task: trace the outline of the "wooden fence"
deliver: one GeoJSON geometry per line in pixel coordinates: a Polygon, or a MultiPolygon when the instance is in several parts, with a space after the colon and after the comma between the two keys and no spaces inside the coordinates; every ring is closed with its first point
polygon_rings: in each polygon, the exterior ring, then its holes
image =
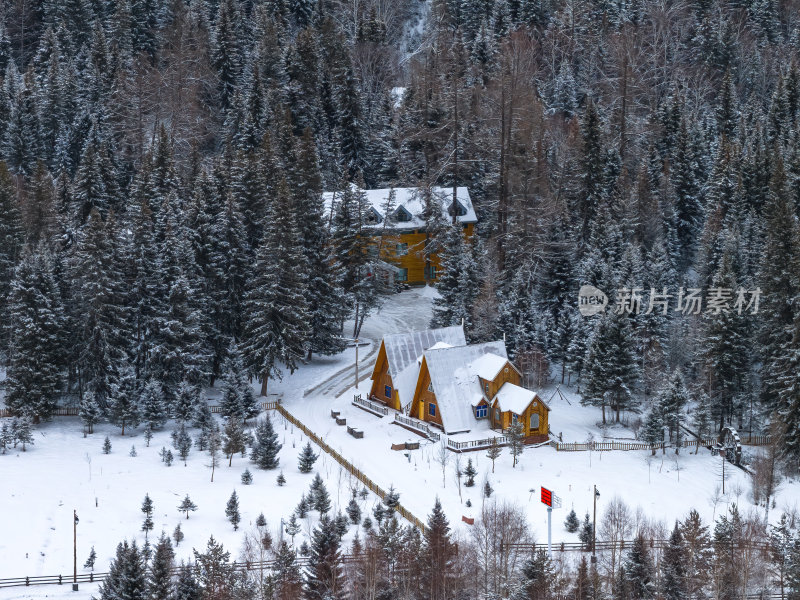
{"type": "Polygon", "coordinates": [[[353,399],[352,404],[368,412],[376,414],[378,416],[388,416],[389,410],[385,405],[363,398],[360,394],[356,394],[353,399]]]}
{"type": "MultiPolygon", "coordinates": [[[[73,575],[53,575],[49,576],[30,576],[0,579],[0,588],[55,584],[70,584],[73,580],[73,575]]],[[[283,565],[278,565],[276,560],[267,560],[263,561],[241,562],[229,563],[228,568],[233,571],[251,571],[270,570],[283,565]]],[[[602,540],[597,540],[595,550],[599,553],[615,550],[624,551],[633,544],[633,540],[622,540],[617,542],[602,540]]],[[[554,552],[590,552],[591,548],[579,542],[557,542],[552,544],[554,552]]],[[[770,550],[770,542],[758,540],[740,540],[737,544],[737,548],[747,548],[768,554],[770,550]]],[[[507,548],[523,554],[531,554],[538,550],[546,550],[547,544],[526,543],[528,544],[508,544],[507,548]]],[[[101,583],[108,575],[106,571],[77,574],[77,583],[101,583]]],[[[747,600],[768,600],[782,598],[779,591],[771,590],[764,593],[750,594],[746,596],[747,600]]],[[[668,547],[670,540],[660,539],[651,539],[647,541],[651,548],[664,549],[668,547]]],[[[356,563],[366,559],[363,553],[359,555],[346,554],[341,557],[343,563],[356,563]]],[[[308,557],[297,556],[294,563],[299,567],[306,567],[310,561],[308,557]]],[[[173,576],[180,575],[181,566],[175,566],[171,569],[173,576]]]]}
{"type": "MultiPolygon", "coordinates": [[[[578,442],[565,442],[551,441],[550,444],[558,451],[602,451],[621,450],[625,451],[632,450],[663,450],[669,447],[676,447],[674,443],[661,442],[653,444],[645,442],[635,441],[578,442]]],[[[707,447],[714,446],[717,442],[716,437],[702,440],[682,440],[678,446],[684,448],[697,447],[698,445],[707,447]]],[[[742,445],[767,445],[772,442],[770,436],[748,436],[740,438],[742,445]]]]}
{"type": "MultiPolygon", "coordinates": [[[[325,442],[318,436],[287,411],[283,406],[278,403],[275,408],[282,416],[302,431],[322,449],[332,457],[348,472],[359,480],[382,500],[388,493],[375,483],[325,442]]],[[[421,530],[423,533],[427,532],[427,526],[419,519],[402,506],[398,505],[395,509],[401,516],[421,530]]]]}
{"type": "Polygon", "coordinates": [[[497,446],[506,446],[508,443],[508,439],[504,436],[499,436],[499,437],[468,441],[462,442],[458,442],[448,438],[447,441],[447,448],[455,452],[463,452],[474,451],[489,448],[496,439],[497,446]]]}
{"type": "MultiPolygon", "coordinates": [[[[55,417],[74,416],[79,416],[79,407],[67,407],[65,408],[57,408],[51,415],[55,417]]],[[[262,410],[274,410],[279,401],[269,401],[261,403],[262,410]]],[[[12,417],[14,416],[9,409],[0,408],[0,418],[12,417]]],[[[212,405],[210,408],[211,412],[216,414],[220,413],[222,409],[220,405],[212,405]]]]}
{"type": "Polygon", "coordinates": [[[394,423],[411,430],[433,441],[438,442],[441,438],[441,434],[435,431],[429,426],[426,424],[411,418],[396,413],[394,423]]]}

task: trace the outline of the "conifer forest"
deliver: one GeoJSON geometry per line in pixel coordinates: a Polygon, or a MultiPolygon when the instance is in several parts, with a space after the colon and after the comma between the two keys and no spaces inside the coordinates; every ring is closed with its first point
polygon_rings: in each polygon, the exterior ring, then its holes
{"type": "MultiPolygon", "coordinates": [[[[528,387],[573,386],[604,426],[623,422],[647,442],[714,437],[728,427],[750,436],[770,436],[771,444],[750,468],[767,503],[779,481],[800,475],[800,0],[0,0],[0,361],[2,402],[13,424],[0,445],[33,444],[33,432],[62,406],[77,406],[85,436],[101,423],[147,435],[175,418],[176,461],[185,465],[192,441],[182,423],[203,429],[202,449],[220,470],[253,445],[255,479],[277,466],[279,445],[270,420],[260,421],[254,437],[244,430],[275,383],[317,357],[339,355],[397,288],[376,274],[395,259],[389,243],[375,250],[376,229],[363,189],[418,188],[426,234],[422,255],[439,257],[431,328],[463,325],[469,344],[502,339],[528,387]],[[478,220],[468,240],[456,220],[456,188],[467,188],[478,220]],[[197,399],[209,387],[220,389],[225,432],[197,399]],[[596,315],[577,310],[586,290],[607,307],[596,315]],[[431,192],[432,188],[452,190],[452,206],[431,192]]],[[[779,579],[781,598],[800,594],[800,541],[793,513],[775,526],[715,505],[716,522],[704,523],[694,512],[660,530],[627,513],[597,520],[633,543],[596,562],[554,563],[543,552],[513,553],[504,544],[531,541],[524,515],[511,505],[485,512],[472,538],[456,539],[441,505],[431,495],[427,528],[422,532],[383,515],[349,547],[341,544],[349,520],[323,511],[300,568],[293,538],[269,547],[280,567],[268,581],[213,575],[230,558],[214,540],[178,575],[169,536],[145,549],[121,543],[100,598],[530,600],[747,599],[779,579]],[[372,556],[373,562],[343,563],[342,554],[372,556]]],[[[593,526],[579,513],[573,524],[591,550],[593,526]]],[[[235,529],[241,516],[235,491],[226,512],[235,529]]],[[[309,442],[303,461],[311,473],[316,456],[309,442]]]]}

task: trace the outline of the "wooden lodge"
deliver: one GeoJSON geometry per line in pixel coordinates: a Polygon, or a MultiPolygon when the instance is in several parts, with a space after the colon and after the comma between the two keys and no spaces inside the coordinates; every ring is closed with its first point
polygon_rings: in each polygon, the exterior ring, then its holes
{"type": "Polygon", "coordinates": [[[400,411],[405,411],[412,399],[419,371],[418,360],[425,350],[439,345],[452,346],[464,346],[466,342],[462,326],[456,326],[422,331],[385,335],[381,343],[372,376],[372,386],[370,392],[370,399],[380,402],[393,409],[400,411]]]}
{"type": "Polygon", "coordinates": [[[466,345],[461,326],[420,332],[387,335],[382,342],[373,372],[371,398],[440,428],[447,434],[465,433],[474,428],[477,421],[487,420],[490,428],[502,433],[518,422],[522,424],[526,443],[538,443],[548,440],[549,407],[536,393],[521,386],[521,373],[508,358],[504,341],[494,341],[480,344],[466,345]]]}
{"type": "MultiPolygon", "coordinates": [[[[453,188],[390,188],[367,190],[356,190],[363,195],[367,207],[363,224],[373,235],[375,252],[383,274],[391,278],[392,283],[424,284],[436,281],[440,266],[438,255],[425,252],[428,236],[426,232],[426,220],[423,213],[426,204],[424,194],[430,192],[433,201],[441,207],[443,219],[448,223],[454,215],[462,227],[466,238],[472,238],[477,218],[467,187],[456,187],[455,207],[453,201],[453,188]]],[[[323,197],[328,215],[335,208],[340,192],[326,192],[323,197]]]]}

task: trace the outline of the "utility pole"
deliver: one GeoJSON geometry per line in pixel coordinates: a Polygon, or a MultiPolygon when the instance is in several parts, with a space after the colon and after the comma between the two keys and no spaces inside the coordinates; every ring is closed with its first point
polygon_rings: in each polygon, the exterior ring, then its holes
{"type": "Polygon", "coordinates": [[[78,591],[77,574],[77,525],[79,520],[76,513],[76,510],[73,510],[73,580],[72,591],[78,591]]]}
{"type": "Polygon", "coordinates": [[[359,341],[357,337],[355,340],[355,384],[356,390],[358,387],[359,380],[358,363],[358,353],[359,341]]]}

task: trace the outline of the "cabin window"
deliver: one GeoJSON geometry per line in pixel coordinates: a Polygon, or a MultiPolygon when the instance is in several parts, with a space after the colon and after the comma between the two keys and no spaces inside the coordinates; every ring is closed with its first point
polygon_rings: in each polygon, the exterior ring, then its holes
{"type": "Polygon", "coordinates": [[[429,403],[428,408],[428,412],[430,416],[436,416],[436,404],[434,403],[429,403]]]}
{"type": "Polygon", "coordinates": [[[372,244],[368,246],[368,255],[371,257],[378,257],[379,253],[379,250],[377,245],[376,244],[372,244]]]}
{"type": "Polygon", "coordinates": [[[397,243],[395,247],[395,252],[397,256],[402,256],[407,255],[408,251],[408,244],[406,243],[397,243]]]}
{"type": "Polygon", "coordinates": [[[530,422],[530,429],[533,430],[538,430],[540,425],[540,415],[537,413],[535,413],[531,415],[530,422]]]}
{"type": "Polygon", "coordinates": [[[509,368],[507,367],[504,368],[504,373],[508,374],[507,373],[509,372],[509,368]]]}
{"type": "Polygon", "coordinates": [[[406,268],[399,268],[397,271],[396,277],[396,281],[403,282],[407,281],[408,279],[408,269],[406,268]]]}
{"type": "Polygon", "coordinates": [[[501,423],[501,412],[499,408],[496,408],[495,413],[495,421],[499,423],[500,421],[501,423]]]}
{"type": "Polygon", "coordinates": [[[397,222],[410,222],[413,218],[410,212],[401,206],[396,211],[394,217],[397,222]]]}
{"type": "Polygon", "coordinates": [[[429,264],[430,265],[426,265],[424,270],[425,272],[425,277],[428,279],[435,279],[436,277],[436,269],[435,265],[429,264]]]}
{"type": "Polygon", "coordinates": [[[489,386],[488,382],[484,384],[484,387],[485,393],[488,397],[489,391],[489,386]]]}
{"type": "Polygon", "coordinates": [[[384,389],[385,396],[386,398],[391,399],[392,397],[392,390],[391,386],[387,385],[385,385],[385,391],[384,389]]]}
{"type": "Polygon", "coordinates": [[[475,416],[480,419],[482,418],[486,418],[488,414],[488,406],[486,405],[481,405],[476,407],[475,416]]]}
{"type": "Polygon", "coordinates": [[[432,393],[433,393],[434,389],[433,391],[432,381],[430,381],[428,385],[427,390],[432,393]]]}
{"type": "Polygon", "coordinates": [[[513,413],[512,414],[512,424],[516,424],[518,421],[518,415],[513,413]]]}

